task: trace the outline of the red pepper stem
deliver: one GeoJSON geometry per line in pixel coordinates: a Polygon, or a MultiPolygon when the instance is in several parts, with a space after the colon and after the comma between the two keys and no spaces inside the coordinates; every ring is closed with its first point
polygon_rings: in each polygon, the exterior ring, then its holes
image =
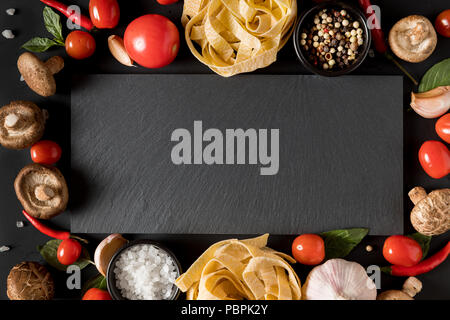
{"type": "Polygon", "coordinates": [[[384,54],[387,59],[392,61],[416,86],[418,85],[418,83],[412,75],[396,60],[389,52],[385,52],[384,54]]]}

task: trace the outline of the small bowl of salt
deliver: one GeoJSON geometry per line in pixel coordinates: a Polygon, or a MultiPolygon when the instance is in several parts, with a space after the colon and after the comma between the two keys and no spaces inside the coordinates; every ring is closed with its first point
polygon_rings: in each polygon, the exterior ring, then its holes
{"type": "Polygon", "coordinates": [[[151,240],[137,240],[129,243],[120,249],[112,258],[109,264],[106,277],[108,290],[111,296],[115,300],[176,300],[180,294],[180,290],[175,286],[175,281],[181,274],[181,267],[178,261],[172,252],[160,244],[151,240]]]}

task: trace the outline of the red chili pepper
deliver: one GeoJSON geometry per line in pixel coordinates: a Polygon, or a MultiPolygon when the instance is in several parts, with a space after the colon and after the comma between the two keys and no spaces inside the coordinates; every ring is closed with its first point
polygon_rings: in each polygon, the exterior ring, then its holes
{"type": "Polygon", "coordinates": [[[417,86],[418,84],[417,80],[397,61],[394,58],[388,51],[388,47],[385,36],[381,28],[381,24],[371,3],[370,0],[358,0],[360,6],[363,10],[366,18],[372,22],[368,29],[370,29],[374,45],[377,52],[384,54],[387,59],[391,61],[417,86]]]}
{"type": "Polygon", "coordinates": [[[410,267],[406,267],[395,265],[389,266],[391,267],[382,268],[383,271],[395,276],[403,276],[407,277],[411,276],[415,276],[426,273],[432,270],[438,266],[446,260],[450,252],[450,240],[446,246],[439,251],[434,255],[424,260],[418,264],[414,266],[410,267]]]}
{"type": "Polygon", "coordinates": [[[71,236],[70,232],[66,231],[61,231],[52,229],[42,223],[37,219],[31,216],[24,210],[23,209],[23,214],[34,227],[41,232],[46,235],[53,238],[63,240],[71,238],[77,239],[84,242],[88,242],[87,241],[81,238],[75,236],[71,236]]]}
{"type": "Polygon", "coordinates": [[[363,10],[366,18],[372,20],[372,25],[368,27],[370,28],[375,47],[376,51],[384,54],[388,49],[385,39],[384,33],[381,28],[381,25],[376,14],[374,9],[370,10],[372,6],[370,0],[358,0],[360,6],[363,10]]]}
{"type": "Polygon", "coordinates": [[[73,22],[90,31],[93,29],[93,24],[91,20],[87,17],[81,14],[79,16],[75,14],[74,14],[73,10],[69,9],[69,6],[66,5],[58,1],[52,0],[40,0],[40,1],[49,6],[57,10],[63,14],[73,22]]]}

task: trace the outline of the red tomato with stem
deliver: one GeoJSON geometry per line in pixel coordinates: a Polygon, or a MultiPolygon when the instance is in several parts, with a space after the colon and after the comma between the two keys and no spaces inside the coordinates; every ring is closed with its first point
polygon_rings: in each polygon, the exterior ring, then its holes
{"type": "Polygon", "coordinates": [[[91,20],[94,26],[100,29],[108,29],[115,28],[118,24],[120,17],[120,9],[117,0],[90,0],[89,5],[89,11],[91,20]]]}
{"type": "Polygon", "coordinates": [[[124,36],[124,44],[127,52],[133,60],[142,66],[149,68],[159,68],[170,64],[175,58],[178,52],[180,45],[179,33],[177,27],[167,18],[163,16],[155,14],[149,14],[140,17],[131,22],[126,29],[124,36]]]}
{"type": "Polygon", "coordinates": [[[92,288],[87,291],[86,292],[83,297],[82,300],[113,300],[108,292],[108,291],[103,290],[96,288],[92,288]]]}
{"type": "Polygon", "coordinates": [[[413,266],[417,264],[421,261],[423,254],[422,249],[419,243],[415,240],[409,237],[401,235],[395,235],[387,238],[384,243],[383,250],[383,255],[386,260],[392,264],[395,265],[407,267],[413,266]]]}
{"type": "Polygon", "coordinates": [[[65,43],[65,49],[69,56],[73,58],[78,60],[87,58],[91,56],[95,51],[96,47],[96,43],[94,37],[90,33],[83,31],[77,30],[71,32],[67,37],[65,43]]]}
{"type": "Polygon", "coordinates": [[[292,245],[292,253],[295,259],[300,263],[306,265],[316,265],[322,262],[325,257],[325,246],[324,241],[319,235],[313,234],[304,234],[297,237],[294,241],[292,245]]]}
{"type": "Polygon", "coordinates": [[[443,115],[436,123],[435,127],[436,131],[440,138],[444,140],[445,142],[450,143],[450,113],[443,115]]]}
{"type": "Polygon", "coordinates": [[[76,262],[79,258],[81,254],[82,250],[82,248],[81,244],[77,241],[73,239],[66,239],[62,241],[58,247],[57,254],[57,258],[60,263],[64,265],[71,265],[76,262]]]}
{"type": "Polygon", "coordinates": [[[162,5],[167,5],[172,4],[178,2],[178,0],[157,0],[158,3],[162,5]]]}
{"type": "Polygon", "coordinates": [[[61,147],[56,143],[52,141],[48,140],[42,140],[33,145],[30,150],[31,156],[33,162],[41,164],[50,165],[54,164],[60,160],[62,152],[61,147]]]}
{"type": "Polygon", "coordinates": [[[450,9],[447,9],[440,13],[437,17],[435,21],[435,27],[437,32],[441,35],[445,37],[450,37],[450,9]]]}
{"type": "Polygon", "coordinates": [[[442,178],[446,176],[450,173],[450,152],[446,146],[442,142],[438,141],[425,141],[422,145],[419,151],[419,159],[420,163],[425,171],[429,176],[433,178],[438,179],[442,178]]]}

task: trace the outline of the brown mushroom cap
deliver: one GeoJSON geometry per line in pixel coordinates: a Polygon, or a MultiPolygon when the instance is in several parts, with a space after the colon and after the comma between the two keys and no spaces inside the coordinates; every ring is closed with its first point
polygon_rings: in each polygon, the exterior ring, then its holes
{"type": "Polygon", "coordinates": [[[417,63],[422,61],[429,57],[435,49],[437,42],[437,35],[431,22],[426,17],[418,15],[411,15],[400,20],[393,26],[389,33],[389,44],[392,50],[399,58],[409,62],[417,63]]]}
{"type": "Polygon", "coordinates": [[[54,95],[56,92],[56,83],[53,75],[61,70],[64,66],[64,62],[62,58],[57,56],[50,58],[47,62],[43,62],[35,55],[29,52],[24,52],[18,59],[17,64],[19,71],[27,84],[33,91],[42,96],[46,97],[54,95]]]}
{"type": "Polygon", "coordinates": [[[51,275],[45,267],[36,262],[22,262],[12,268],[7,279],[7,295],[10,300],[51,300],[54,295],[55,287],[53,279],[51,275]]]}
{"type": "Polygon", "coordinates": [[[377,300],[413,300],[415,299],[404,292],[400,290],[388,290],[381,293],[377,296],[377,300]]]}
{"type": "Polygon", "coordinates": [[[22,149],[30,147],[35,143],[40,140],[44,133],[45,123],[45,118],[41,109],[31,101],[14,101],[9,104],[0,108],[0,144],[7,148],[14,149],[22,149]]]}
{"type": "Polygon", "coordinates": [[[14,187],[18,198],[26,212],[35,218],[44,219],[50,219],[59,214],[65,210],[68,202],[68,190],[66,182],[62,174],[57,168],[38,164],[30,164],[23,168],[19,173],[15,180],[14,187]]]}
{"type": "Polygon", "coordinates": [[[450,230],[450,189],[441,189],[433,191],[427,195],[426,191],[421,187],[414,187],[409,193],[410,198],[415,205],[411,212],[410,218],[413,226],[420,233],[430,236],[442,234],[449,230],[450,230]]]}

